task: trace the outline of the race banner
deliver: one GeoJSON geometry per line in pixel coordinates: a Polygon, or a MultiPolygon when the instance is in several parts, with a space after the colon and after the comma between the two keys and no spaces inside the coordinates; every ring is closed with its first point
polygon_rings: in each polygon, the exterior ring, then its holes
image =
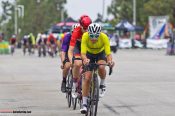
{"type": "Polygon", "coordinates": [[[168,21],[169,17],[167,16],[150,16],[149,19],[149,31],[150,35],[149,39],[160,39],[164,38],[164,34],[165,32],[166,26],[168,23],[168,21]]]}

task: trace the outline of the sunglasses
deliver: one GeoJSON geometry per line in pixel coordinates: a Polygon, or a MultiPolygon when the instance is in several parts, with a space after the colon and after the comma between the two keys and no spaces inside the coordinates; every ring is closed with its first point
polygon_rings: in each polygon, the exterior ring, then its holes
{"type": "Polygon", "coordinates": [[[88,36],[92,39],[93,38],[98,38],[99,36],[99,34],[91,34],[88,36]]]}

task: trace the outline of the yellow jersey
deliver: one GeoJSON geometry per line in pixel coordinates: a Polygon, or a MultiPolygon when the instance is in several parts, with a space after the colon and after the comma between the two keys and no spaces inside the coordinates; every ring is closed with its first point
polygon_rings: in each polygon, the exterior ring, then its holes
{"type": "Polygon", "coordinates": [[[107,35],[102,32],[100,34],[96,42],[94,43],[91,41],[89,36],[88,32],[85,32],[82,37],[81,44],[81,52],[82,54],[86,54],[87,52],[87,51],[92,54],[97,54],[103,51],[104,50],[106,55],[107,55],[111,54],[110,47],[109,39],[107,35]]]}

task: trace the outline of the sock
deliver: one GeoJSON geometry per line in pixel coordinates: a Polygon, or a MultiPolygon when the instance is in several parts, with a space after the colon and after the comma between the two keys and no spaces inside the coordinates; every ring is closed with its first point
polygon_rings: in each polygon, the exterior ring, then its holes
{"type": "Polygon", "coordinates": [[[105,85],[105,79],[101,79],[100,84],[101,85],[105,85]]]}
{"type": "Polygon", "coordinates": [[[76,83],[78,79],[79,78],[75,78],[74,76],[73,81],[75,83],[76,83]]]}
{"type": "Polygon", "coordinates": [[[83,105],[87,105],[87,100],[88,98],[87,97],[83,97],[83,105]]]}
{"type": "Polygon", "coordinates": [[[63,82],[66,82],[66,77],[63,77],[63,82]]]}

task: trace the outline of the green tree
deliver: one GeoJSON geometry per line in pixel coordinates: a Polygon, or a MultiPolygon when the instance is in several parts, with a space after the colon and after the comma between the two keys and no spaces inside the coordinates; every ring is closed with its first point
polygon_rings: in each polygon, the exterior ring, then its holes
{"type": "Polygon", "coordinates": [[[161,16],[168,15],[170,19],[170,22],[174,22],[173,17],[173,16],[174,0],[150,0],[150,1],[145,4],[144,3],[144,8],[146,16],[161,16]]]}
{"type": "MultiPolygon", "coordinates": [[[[65,5],[67,1],[65,0],[40,0],[40,2],[36,2],[39,0],[16,0],[18,6],[19,5],[24,5],[24,17],[18,17],[18,28],[22,29],[21,30],[20,34],[19,32],[20,37],[31,32],[35,35],[40,32],[43,32],[47,30],[53,25],[56,23],[61,21],[61,12],[65,11],[64,12],[65,19],[67,16],[67,12],[64,8],[64,3],[65,5]]],[[[14,32],[14,11],[12,15],[12,21],[11,19],[7,25],[6,24],[8,34],[13,34],[14,32]]]]}
{"type": "MultiPolygon", "coordinates": [[[[173,14],[175,17],[175,4],[174,0],[136,0],[136,16],[137,24],[140,25],[144,26],[146,25],[148,21],[148,17],[155,15],[153,16],[168,15],[170,17],[170,21],[173,22],[174,22],[173,18],[173,14]]],[[[114,24],[116,24],[119,20],[124,19],[126,19],[130,21],[131,22],[133,22],[133,4],[133,0],[112,0],[112,2],[110,6],[108,8],[108,14],[109,14],[113,15],[114,19],[110,21],[114,24]]]]}
{"type": "Polygon", "coordinates": [[[123,19],[128,19],[126,20],[132,21],[132,1],[130,0],[112,0],[111,4],[107,9],[108,14],[109,14],[113,15],[114,19],[112,21],[113,24],[115,24],[119,21],[123,19]]]}

